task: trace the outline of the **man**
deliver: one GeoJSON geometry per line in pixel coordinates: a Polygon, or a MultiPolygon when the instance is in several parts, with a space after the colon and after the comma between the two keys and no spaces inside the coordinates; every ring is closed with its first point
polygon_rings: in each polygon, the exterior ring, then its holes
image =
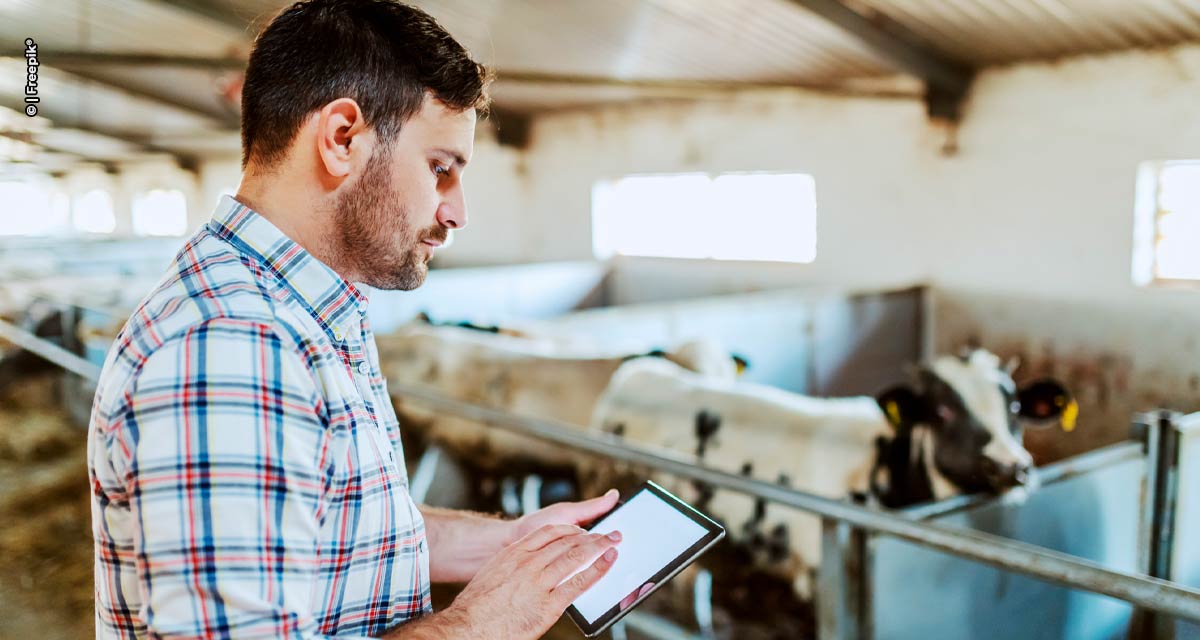
{"type": "Polygon", "coordinates": [[[619,538],[586,534],[578,526],[615,506],[616,492],[587,502],[556,505],[512,522],[415,505],[410,498],[395,414],[390,406],[366,313],[368,301],[352,281],[383,289],[415,289],[425,280],[428,259],[451,231],[467,224],[461,174],[471,158],[477,111],[485,106],[488,75],[428,14],[387,0],[313,0],[287,8],[257,37],[243,89],[243,180],[236,198],[224,198],[211,221],[193,236],[120,333],[104,365],[89,430],[89,460],[96,553],[97,636],[101,638],[534,638],[550,627],[568,605],[611,567],[619,538]],[[469,582],[446,611],[431,613],[430,581],[469,582]]]}

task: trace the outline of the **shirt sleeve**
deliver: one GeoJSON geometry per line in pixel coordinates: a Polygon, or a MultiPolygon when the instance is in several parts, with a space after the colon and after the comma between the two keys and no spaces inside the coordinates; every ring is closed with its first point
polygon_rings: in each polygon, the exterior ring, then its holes
{"type": "Polygon", "coordinates": [[[127,398],[122,435],[131,512],[136,522],[135,549],[140,588],[146,605],[144,615],[152,638],[323,638],[310,605],[317,581],[319,528],[326,506],[324,495],[332,471],[322,401],[313,376],[297,348],[281,339],[267,324],[222,318],[209,320],[164,343],[146,359],[127,398]]]}

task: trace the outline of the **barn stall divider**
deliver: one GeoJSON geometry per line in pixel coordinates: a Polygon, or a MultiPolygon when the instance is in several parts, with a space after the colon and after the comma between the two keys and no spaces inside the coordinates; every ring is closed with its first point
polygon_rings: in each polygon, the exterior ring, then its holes
{"type": "Polygon", "coordinates": [[[848,396],[873,394],[898,381],[905,366],[926,359],[929,289],[922,287],[877,291],[850,291],[803,288],[717,295],[660,302],[586,308],[557,316],[518,323],[518,327],[542,337],[586,338],[597,346],[634,353],[667,348],[696,338],[712,339],[750,363],[741,379],[814,396],[848,396]]]}
{"type": "MultiPolygon", "coordinates": [[[[1148,416],[1147,422],[1154,422],[1158,433],[1159,450],[1156,492],[1157,512],[1152,531],[1154,547],[1149,562],[1153,574],[1192,588],[1200,588],[1200,546],[1196,542],[1200,537],[1200,413],[1184,414],[1161,411],[1157,416],[1148,416]]],[[[1188,640],[1200,637],[1200,620],[1172,619],[1157,618],[1149,629],[1156,639],[1188,640]]]]}
{"type": "MultiPolygon", "coordinates": [[[[1066,615],[1067,627],[1026,608],[997,627],[939,625],[930,637],[1056,637],[1144,637],[1140,631],[1159,614],[1200,624],[1200,590],[1149,575],[1145,568],[1150,563],[1148,532],[1163,515],[1152,506],[1160,476],[1148,470],[1159,467],[1158,429],[1145,428],[1145,441],[1124,442],[1043,468],[1046,486],[1021,505],[968,497],[898,512],[883,511],[787,488],[704,466],[697,458],[629,444],[610,436],[584,433],[580,428],[512,414],[446,397],[419,387],[395,386],[391,391],[440,411],[572,449],[701,482],[814,514],[823,519],[824,543],[817,598],[819,635],[823,640],[837,638],[908,637],[904,617],[877,623],[873,613],[885,587],[915,613],[936,613],[939,618],[953,614],[962,601],[941,601],[921,610],[912,598],[925,598],[914,573],[897,576],[894,572],[905,560],[891,556],[913,555],[912,548],[964,562],[963,566],[914,563],[910,569],[952,581],[955,572],[965,569],[971,580],[1011,580],[1035,578],[1021,583],[1044,583],[1079,591],[1080,612],[1066,615]],[[1136,498],[1144,493],[1131,515],[1133,534],[1114,532],[1095,559],[973,528],[995,508],[1023,510],[1029,504],[1032,516],[1049,511],[1055,497],[1077,500],[1088,485],[1098,481],[1108,488],[1130,482],[1124,489],[1136,498]],[[1086,605],[1092,598],[1110,612],[1092,621],[1086,605]],[[879,541],[911,546],[888,551],[879,541]],[[1147,613],[1132,621],[1130,604],[1147,613]],[[972,573],[982,568],[997,574],[977,578],[972,573]],[[1112,602],[1101,596],[1119,599],[1130,605],[1112,602]],[[1118,567],[1102,564],[1116,559],[1118,567]]],[[[1103,522],[1107,514],[1096,514],[1081,523],[1103,522]]],[[[1093,530],[1082,533],[1105,537],[1109,533],[1093,530]]],[[[971,584],[958,583],[957,590],[971,590],[971,584]]],[[[1033,591],[1033,598],[1045,598],[1044,593],[1033,591]]],[[[985,612],[986,605],[967,609],[985,612]]],[[[1023,599],[1024,607],[1038,604],[1023,599]]],[[[1086,489],[1097,496],[1095,486],[1086,489]]]]}
{"type": "MultiPolygon", "coordinates": [[[[941,637],[1000,638],[1081,638],[1096,639],[1164,637],[1146,632],[1156,619],[1131,605],[1106,598],[1082,584],[1052,584],[1023,575],[1018,567],[988,566],[929,546],[827,520],[819,584],[822,637],[896,639],[941,637]]],[[[1121,572],[1167,578],[1151,570],[1151,558],[1157,554],[1153,526],[1163,517],[1154,504],[1159,431],[1139,421],[1134,429],[1143,439],[1121,442],[1039,468],[1040,487],[1021,502],[1002,496],[962,496],[896,511],[897,515],[918,522],[982,532],[1066,554],[1121,572]]]]}

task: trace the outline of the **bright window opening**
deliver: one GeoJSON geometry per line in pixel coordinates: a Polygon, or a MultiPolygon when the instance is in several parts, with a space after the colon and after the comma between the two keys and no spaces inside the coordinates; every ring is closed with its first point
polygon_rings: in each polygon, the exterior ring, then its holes
{"type": "Polygon", "coordinates": [[[1133,274],[1135,282],[1142,285],[1188,281],[1200,281],[1200,161],[1145,162],[1139,171],[1137,193],[1133,274]]]}
{"type": "Polygon", "coordinates": [[[62,231],[68,220],[68,212],[65,203],[67,196],[48,187],[45,183],[37,181],[2,181],[0,185],[0,201],[5,205],[0,217],[0,236],[35,235],[47,235],[62,231]]]}
{"type": "Polygon", "coordinates": [[[72,219],[76,230],[87,233],[112,233],[116,226],[116,222],[112,198],[107,191],[100,189],[93,189],[76,198],[73,204],[72,219]]]}
{"type": "Polygon", "coordinates": [[[187,203],[183,192],[177,189],[154,189],[140,194],[134,198],[132,209],[132,224],[134,234],[142,236],[181,236],[187,231],[187,203]]]}
{"type": "Polygon", "coordinates": [[[600,259],[618,255],[734,260],[778,261],[805,263],[812,262],[816,255],[816,211],[815,184],[811,176],[805,174],[732,173],[713,176],[706,174],[641,175],[596,183],[592,196],[593,250],[600,259]]]}

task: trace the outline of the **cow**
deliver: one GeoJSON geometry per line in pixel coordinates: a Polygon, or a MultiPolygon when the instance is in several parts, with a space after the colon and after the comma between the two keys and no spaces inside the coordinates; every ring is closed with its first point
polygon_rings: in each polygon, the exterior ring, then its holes
{"type": "Polygon", "coordinates": [[[454,321],[435,321],[427,311],[421,311],[415,316],[414,321],[427,324],[433,326],[446,326],[455,327],[499,335],[507,335],[515,337],[533,337],[532,335],[519,329],[494,325],[482,325],[468,320],[454,321]]]}
{"type": "MultiPolygon", "coordinates": [[[[642,358],[661,360],[712,379],[733,379],[741,366],[716,343],[706,340],[687,342],[672,350],[630,354],[578,349],[567,351],[556,340],[519,336],[459,326],[433,325],[420,319],[377,339],[381,367],[389,383],[426,388],[450,398],[489,406],[509,413],[560,422],[586,429],[595,405],[616,370],[629,361],[642,358]]],[[[393,394],[393,407],[409,435],[414,432],[485,469],[507,465],[517,458],[544,464],[574,466],[580,460],[562,448],[480,425],[476,422],[433,411],[398,394],[393,394]]]]}
{"type": "MultiPolygon", "coordinates": [[[[662,360],[636,360],[621,366],[598,402],[590,424],[593,431],[617,435],[629,442],[696,456],[708,466],[832,498],[860,495],[894,508],[965,492],[997,492],[1030,487],[1036,482],[1032,458],[1021,444],[1021,420],[1074,420],[1075,404],[1061,384],[1047,379],[1017,390],[1010,373],[996,356],[982,349],[960,356],[941,357],[917,370],[915,383],[890,388],[876,397],[820,399],[748,382],[706,378],[662,360]]],[[[753,563],[790,580],[797,597],[810,598],[812,572],[820,563],[820,522],[815,516],[732,492],[677,479],[661,478],[670,488],[725,523],[731,542],[748,551],[753,563]]],[[[586,482],[584,494],[608,484],[626,469],[613,465],[586,482]]]]}

